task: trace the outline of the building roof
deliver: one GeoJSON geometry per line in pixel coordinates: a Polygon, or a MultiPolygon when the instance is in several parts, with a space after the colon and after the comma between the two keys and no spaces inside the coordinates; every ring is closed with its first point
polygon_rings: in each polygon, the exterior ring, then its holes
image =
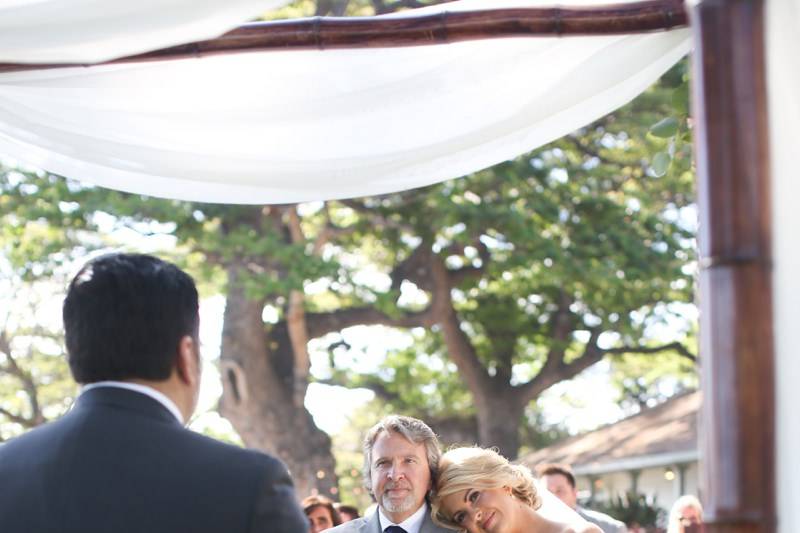
{"type": "Polygon", "coordinates": [[[702,395],[697,391],[677,396],[659,405],[617,422],[588,433],[571,437],[521,458],[520,462],[533,469],[540,463],[564,463],[572,465],[574,472],[579,475],[589,475],[676,464],[696,461],[698,457],[697,430],[697,417],[702,395]]]}

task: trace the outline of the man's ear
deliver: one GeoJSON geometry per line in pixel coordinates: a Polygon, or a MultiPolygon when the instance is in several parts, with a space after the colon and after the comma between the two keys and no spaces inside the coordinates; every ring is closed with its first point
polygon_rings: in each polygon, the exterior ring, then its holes
{"type": "Polygon", "coordinates": [[[191,336],[187,335],[179,340],[177,359],[177,373],[181,381],[189,385],[197,385],[200,378],[199,368],[200,362],[199,357],[199,353],[196,341],[191,336]]]}

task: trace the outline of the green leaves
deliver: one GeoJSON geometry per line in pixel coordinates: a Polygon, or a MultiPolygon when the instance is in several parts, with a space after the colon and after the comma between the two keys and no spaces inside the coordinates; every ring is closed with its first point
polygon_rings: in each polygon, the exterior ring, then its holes
{"type": "Polygon", "coordinates": [[[654,174],[658,177],[664,176],[667,172],[669,168],[672,159],[668,152],[657,152],[653,157],[651,166],[654,174]]]}
{"type": "Polygon", "coordinates": [[[650,133],[655,136],[661,138],[668,138],[677,134],[679,125],[678,120],[674,117],[667,117],[654,124],[650,129],[650,133]]]}

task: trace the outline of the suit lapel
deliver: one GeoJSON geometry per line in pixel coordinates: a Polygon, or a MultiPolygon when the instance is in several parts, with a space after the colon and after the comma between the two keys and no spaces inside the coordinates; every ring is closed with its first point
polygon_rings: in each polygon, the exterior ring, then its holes
{"type": "Polygon", "coordinates": [[[379,517],[379,512],[376,507],[375,511],[369,521],[367,521],[361,529],[361,533],[382,533],[379,517]]]}

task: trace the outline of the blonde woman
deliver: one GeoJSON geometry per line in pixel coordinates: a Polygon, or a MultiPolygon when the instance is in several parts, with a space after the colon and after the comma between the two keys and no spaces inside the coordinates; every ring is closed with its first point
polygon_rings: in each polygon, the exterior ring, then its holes
{"type": "Polygon", "coordinates": [[[432,500],[432,516],[434,521],[441,526],[467,533],[602,533],[600,529],[586,522],[545,490],[539,492],[529,470],[523,466],[510,464],[508,460],[492,450],[475,447],[453,448],[441,457],[432,500]],[[543,508],[542,501],[545,497],[547,510],[543,508]]]}

